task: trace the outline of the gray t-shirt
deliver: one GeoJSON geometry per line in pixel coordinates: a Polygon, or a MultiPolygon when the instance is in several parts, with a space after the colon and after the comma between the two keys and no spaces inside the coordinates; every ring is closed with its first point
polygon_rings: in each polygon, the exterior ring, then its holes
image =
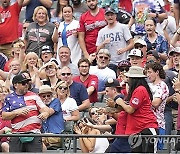
{"type": "Polygon", "coordinates": [[[26,52],[28,53],[29,52],[34,52],[38,54],[39,55],[40,55],[41,49],[43,45],[49,45],[53,50],[53,46],[54,44],[52,40],[52,36],[54,29],[54,24],[47,22],[47,24],[43,26],[40,26],[36,23],[35,22],[31,23],[28,27],[25,35],[25,39],[27,42],[27,48],[26,52]]]}
{"type": "Polygon", "coordinates": [[[105,49],[108,49],[111,55],[111,58],[110,63],[118,65],[117,64],[122,60],[123,60],[127,59],[128,53],[129,52],[126,52],[122,54],[118,55],[117,52],[117,50],[123,48],[127,46],[127,41],[131,39],[132,37],[130,32],[126,24],[116,23],[116,26],[112,28],[111,29],[106,26],[99,31],[97,40],[96,45],[96,46],[100,46],[105,39],[110,38],[110,43],[109,43],[105,45],[105,49]]]}

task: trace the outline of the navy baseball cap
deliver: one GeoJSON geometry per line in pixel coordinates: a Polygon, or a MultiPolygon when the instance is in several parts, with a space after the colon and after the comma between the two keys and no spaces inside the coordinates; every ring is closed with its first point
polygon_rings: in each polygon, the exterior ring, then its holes
{"type": "Polygon", "coordinates": [[[29,82],[27,81],[31,81],[31,79],[27,79],[25,75],[24,74],[20,74],[15,76],[14,77],[12,81],[13,86],[14,84],[19,83],[26,81],[29,82]]]}

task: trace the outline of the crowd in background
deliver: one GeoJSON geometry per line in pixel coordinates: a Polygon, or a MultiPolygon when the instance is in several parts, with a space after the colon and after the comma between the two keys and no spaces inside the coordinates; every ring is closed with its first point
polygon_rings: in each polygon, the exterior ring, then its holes
{"type": "MultiPolygon", "coordinates": [[[[73,129],[72,133],[92,135],[108,134],[125,135],[130,135],[129,139],[124,137],[114,139],[106,138],[79,138],[79,147],[83,153],[102,153],[106,152],[115,153],[146,152],[155,153],[159,150],[168,149],[162,139],[147,142],[143,138],[140,145],[133,147],[130,138],[134,135],[170,135],[174,132],[180,136],[180,76],[179,72],[180,66],[180,0],[174,0],[0,0],[0,124],[0,134],[16,133],[21,134],[32,134],[49,133],[58,134],[65,133],[68,124],[72,122],[73,129]]],[[[53,145],[60,147],[63,139],[49,137],[16,137],[6,138],[2,137],[0,142],[1,152],[38,152],[45,151],[53,145]]],[[[180,151],[180,140],[172,150],[180,151]]]]}

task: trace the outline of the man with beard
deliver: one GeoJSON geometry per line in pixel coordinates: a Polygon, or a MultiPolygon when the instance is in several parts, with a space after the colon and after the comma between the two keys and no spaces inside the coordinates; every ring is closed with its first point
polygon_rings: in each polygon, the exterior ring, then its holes
{"type": "Polygon", "coordinates": [[[93,75],[89,74],[90,64],[89,60],[85,58],[83,58],[79,60],[78,65],[80,75],[73,78],[74,81],[82,83],[87,89],[87,90],[89,97],[90,103],[94,103],[97,102],[97,98],[98,84],[98,79],[96,75],[93,75]]]}
{"type": "Polygon", "coordinates": [[[79,43],[84,55],[84,57],[88,59],[90,54],[95,53],[96,53],[96,41],[98,34],[99,30],[105,26],[106,24],[105,18],[104,15],[104,11],[103,9],[98,7],[97,4],[98,4],[98,0],[86,0],[86,3],[89,9],[90,10],[80,16],[80,20],[79,37],[79,43]]]}
{"type": "Polygon", "coordinates": [[[9,1],[11,0],[0,0],[0,36],[0,52],[4,53],[8,58],[11,57],[11,46],[12,42],[18,39],[18,31],[19,15],[21,10],[22,4],[24,0],[19,0],[11,2],[9,1]]]}
{"type": "Polygon", "coordinates": [[[97,64],[96,66],[91,66],[89,72],[89,73],[97,76],[98,78],[98,93],[100,100],[99,100],[100,102],[102,98],[105,93],[105,83],[107,82],[108,78],[111,78],[116,79],[116,74],[112,69],[108,68],[109,62],[111,58],[111,56],[108,50],[106,49],[100,49],[98,53],[97,54],[96,58],[97,64]]]}
{"type": "Polygon", "coordinates": [[[86,12],[87,10],[88,12],[88,8],[86,4],[84,3],[86,2],[81,2],[81,0],[71,0],[73,5],[72,4],[73,8],[73,15],[77,21],[78,19],[79,21],[81,14],[82,14],[86,12]]]}
{"type": "MultiPolygon", "coordinates": [[[[5,120],[11,120],[12,132],[12,133],[17,134],[40,134],[41,125],[42,121],[43,120],[47,119],[49,115],[49,109],[42,101],[39,96],[34,93],[30,91],[28,91],[30,78],[28,79],[22,74],[15,76],[12,81],[14,89],[14,92],[6,96],[3,107],[2,112],[2,118],[5,120]]],[[[11,139],[9,143],[10,147],[10,152],[42,152],[42,137],[11,137],[11,139]]]]}

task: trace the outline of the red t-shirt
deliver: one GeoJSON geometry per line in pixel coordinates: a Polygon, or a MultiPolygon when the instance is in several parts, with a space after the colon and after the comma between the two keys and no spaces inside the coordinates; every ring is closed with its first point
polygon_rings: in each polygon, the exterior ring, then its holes
{"type": "Polygon", "coordinates": [[[132,134],[136,134],[147,128],[158,128],[158,125],[157,120],[153,112],[152,107],[151,101],[148,93],[145,87],[144,86],[140,86],[136,88],[132,94],[132,96],[130,100],[130,106],[134,108],[135,109],[134,113],[130,114],[128,114],[127,119],[127,123],[126,130],[125,134],[129,134],[128,135],[132,134]]]}
{"type": "Polygon", "coordinates": [[[105,27],[107,23],[106,24],[104,13],[105,15],[105,13],[104,9],[100,8],[99,7],[99,11],[97,15],[95,16],[94,16],[89,12],[91,11],[88,11],[85,13],[81,15],[80,20],[80,27],[78,31],[81,32],[85,32],[85,41],[87,52],[90,54],[96,52],[96,41],[98,34],[99,30],[104,27],[105,27]]]}
{"type": "Polygon", "coordinates": [[[118,116],[117,122],[116,125],[116,129],[115,134],[118,135],[124,135],[125,133],[127,122],[127,117],[128,113],[124,111],[121,111],[118,116]]]}
{"type": "Polygon", "coordinates": [[[6,8],[4,8],[0,7],[0,13],[1,17],[0,26],[0,45],[7,44],[7,43],[11,43],[18,38],[18,31],[19,19],[19,15],[21,8],[17,2],[15,2],[15,3],[6,8]]]}
{"type": "Polygon", "coordinates": [[[96,75],[89,75],[88,77],[84,82],[80,80],[80,76],[77,76],[73,78],[74,81],[82,83],[87,89],[89,87],[92,86],[96,89],[94,91],[89,97],[90,102],[93,103],[97,102],[98,99],[97,98],[98,84],[98,79],[96,75]]]}

